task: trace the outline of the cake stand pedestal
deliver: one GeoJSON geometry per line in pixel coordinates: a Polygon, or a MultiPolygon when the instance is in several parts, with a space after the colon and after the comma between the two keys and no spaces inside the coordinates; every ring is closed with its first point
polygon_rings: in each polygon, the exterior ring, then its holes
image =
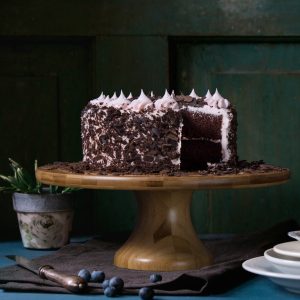
{"type": "Polygon", "coordinates": [[[36,170],[37,179],[41,182],[46,184],[94,189],[131,190],[135,192],[138,208],[138,220],[135,228],[127,242],[115,253],[114,263],[117,267],[140,270],[165,271],[196,269],[213,264],[213,258],[196,234],[191,221],[190,212],[190,207],[193,191],[204,189],[223,189],[248,188],[268,186],[284,183],[289,179],[290,174],[288,169],[262,172],[256,172],[234,175],[201,175],[191,172],[185,173],[181,176],[145,175],[127,175],[117,176],[90,174],[79,174],[57,168],[48,169],[41,167],[36,170]]]}

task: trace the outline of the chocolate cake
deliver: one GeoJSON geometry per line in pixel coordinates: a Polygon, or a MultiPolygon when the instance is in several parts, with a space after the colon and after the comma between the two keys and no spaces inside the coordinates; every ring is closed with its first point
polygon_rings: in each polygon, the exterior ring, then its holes
{"type": "Polygon", "coordinates": [[[147,97],[142,90],[139,97],[133,98],[131,94],[126,98],[121,90],[119,97],[115,94],[111,97],[101,94],[97,99],[91,100],[82,112],[81,121],[81,130],[83,150],[83,161],[95,167],[108,172],[141,173],[175,172],[181,170],[190,170],[207,169],[207,163],[225,163],[233,166],[237,160],[236,137],[237,122],[235,109],[228,100],[223,98],[217,90],[212,96],[208,90],[205,97],[199,97],[193,89],[190,95],[181,95],[169,94],[167,90],[163,97],[155,97],[152,93],[147,97]]]}

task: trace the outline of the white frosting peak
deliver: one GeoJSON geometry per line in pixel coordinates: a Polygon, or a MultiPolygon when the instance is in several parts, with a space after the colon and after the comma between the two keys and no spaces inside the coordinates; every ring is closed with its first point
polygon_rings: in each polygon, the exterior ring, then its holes
{"type": "Polygon", "coordinates": [[[164,96],[156,101],[154,104],[156,109],[161,110],[167,109],[169,108],[176,109],[174,110],[179,109],[179,108],[178,104],[174,98],[168,92],[166,88],[164,96]]]}
{"type": "Polygon", "coordinates": [[[194,89],[193,88],[189,96],[196,99],[197,99],[201,98],[196,94],[194,89]]]}
{"type": "Polygon", "coordinates": [[[131,91],[127,98],[128,99],[132,99],[133,97],[131,91]]]}
{"type": "Polygon", "coordinates": [[[205,96],[205,99],[209,98],[213,97],[212,96],[209,89],[208,90],[205,96]]]}
{"type": "Polygon", "coordinates": [[[223,98],[220,93],[219,93],[217,89],[216,90],[214,94],[215,95],[211,95],[209,91],[207,93],[205,97],[205,100],[209,106],[215,107],[218,108],[228,108],[230,104],[228,100],[223,98]]]}
{"type": "Polygon", "coordinates": [[[140,95],[138,99],[142,98],[140,99],[142,99],[146,98],[150,100],[145,94],[142,88],[141,91],[140,95]]]}
{"type": "Polygon", "coordinates": [[[214,95],[211,97],[215,100],[220,100],[224,99],[220,94],[216,88],[214,95]]]}
{"type": "Polygon", "coordinates": [[[134,100],[129,104],[127,108],[137,112],[139,112],[142,110],[148,109],[149,108],[153,108],[153,103],[150,98],[148,98],[145,94],[143,90],[141,90],[140,96],[135,100],[134,100]]]}
{"type": "Polygon", "coordinates": [[[151,90],[150,97],[154,97],[155,95],[154,96],[153,90],[152,92],[151,90]]]}
{"type": "Polygon", "coordinates": [[[124,94],[122,90],[121,90],[120,94],[118,98],[115,100],[127,100],[127,99],[124,94]]]}
{"type": "Polygon", "coordinates": [[[108,105],[109,106],[116,108],[125,109],[130,103],[130,102],[125,96],[122,90],[121,91],[119,97],[109,102],[108,105]]]}
{"type": "Polygon", "coordinates": [[[99,97],[94,99],[89,102],[92,104],[102,104],[104,99],[105,99],[105,96],[102,91],[99,97]]]}
{"type": "Polygon", "coordinates": [[[169,99],[171,96],[168,92],[167,88],[166,90],[165,88],[165,93],[163,97],[160,99],[169,99]]]}
{"type": "Polygon", "coordinates": [[[117,98],[116,92],[114,92],[114,93],[110,99],[111,100],[116,100],[117,98]]]}

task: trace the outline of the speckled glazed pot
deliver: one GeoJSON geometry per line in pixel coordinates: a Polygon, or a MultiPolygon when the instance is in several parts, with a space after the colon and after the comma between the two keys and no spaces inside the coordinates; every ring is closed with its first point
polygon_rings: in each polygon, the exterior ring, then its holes
{"type": "Polygon", "coordinates": [[[44,249],[59,248],[68,243],[74,214],[73,203],[72,197],[68,194],[33,194],[13,193],[13,203],[14,209],[17,213],[20,231],[24,247],[27,248],[44,249]]]}

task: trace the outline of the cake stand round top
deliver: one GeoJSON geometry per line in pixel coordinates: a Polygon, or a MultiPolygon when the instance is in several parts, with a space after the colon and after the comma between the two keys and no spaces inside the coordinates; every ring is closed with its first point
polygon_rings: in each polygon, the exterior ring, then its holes
{"type": "Polygon", "coordinates": [[[54,165],[39,167],[36,171],[36,176],[39,181],[45,184],[93,189],[126,190],[184,190],[219,189],[228,189],[247,188],[271,186],[281,184],[287,182],[290,176],[290,172],[288,169],[272,167],[262,170],[240,171],[236,174],[224,174],[220,175],[210,174],[201,174],[198,172],[181,172],[175,176],[165,175],[100,175],[95,172],[87,171],[83,173],[79,173],[70,169],[62,168],[54,165]]]}

